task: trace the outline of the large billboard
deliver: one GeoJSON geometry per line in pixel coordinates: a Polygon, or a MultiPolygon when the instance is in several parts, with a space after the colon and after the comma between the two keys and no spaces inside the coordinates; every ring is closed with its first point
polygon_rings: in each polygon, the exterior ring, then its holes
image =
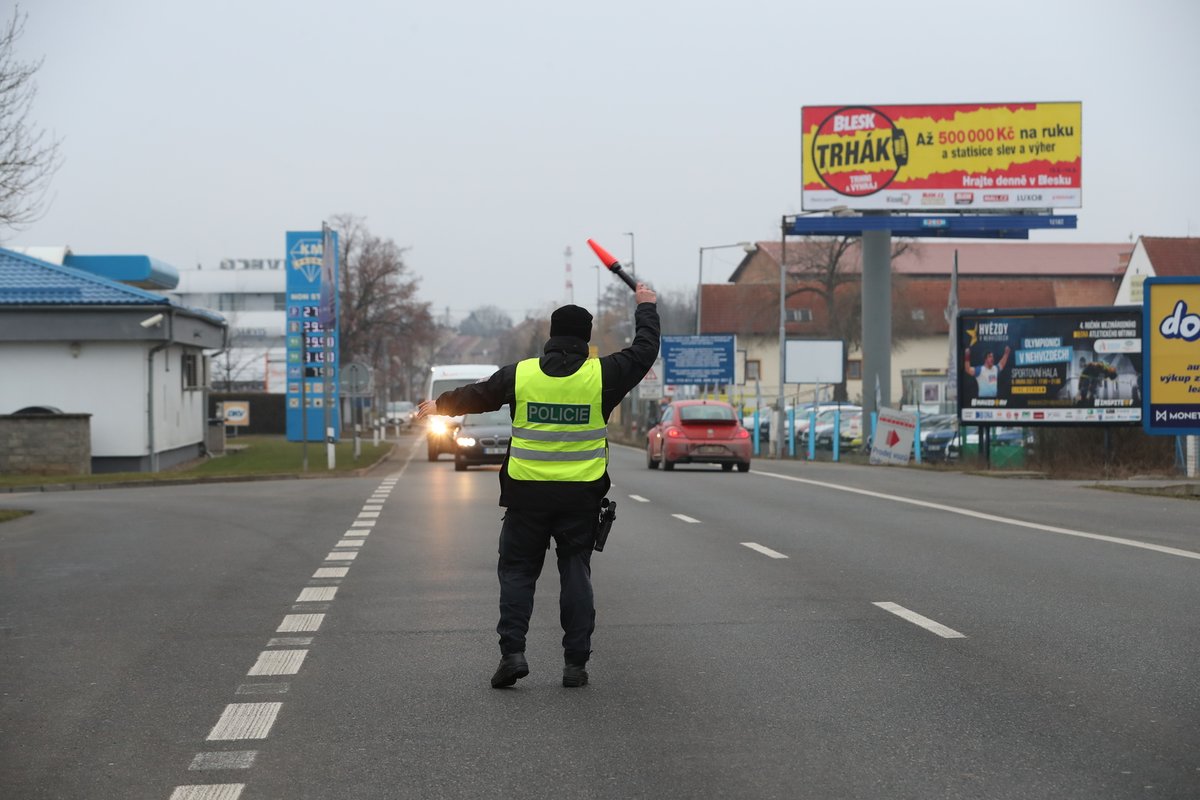
{"type": "Polygon", "coordinates": [[[964,424],[1003,425],[1140,424],[1142,417],[1142,308],[1135,306],[1086,308],[965,310],[957,317],[958,353],[958,414],[964,424]]]}
{"type": "Polygon", "coordinates": [[[969,212],[1026,209],[1081,208],[1081,102],[1036,102],[921,105],[887,105],[815,106],[802,108],[803,187],[802,208],[816,212],[842,206],[852,209],[921,212],[969,212]]]}
{"type": "Polygon", "coordinates": [[[1200,277],[1181,278],[1147,278],[1143,288],[1146,353],[1144,427],[1147,433],[1169,435],[1200,435],[1200,277]]]}

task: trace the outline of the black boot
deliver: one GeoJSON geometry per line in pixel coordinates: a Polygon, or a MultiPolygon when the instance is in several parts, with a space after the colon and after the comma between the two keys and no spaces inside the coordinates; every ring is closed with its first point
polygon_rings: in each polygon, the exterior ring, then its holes
{"type": "Polygon", "coordinates": [[[514,653],[502,656],[498,667],[491,679],[491,687],[500,688],[512,686],[519,679],[529,675],[528,665],[524,653],[514,653]]]}
{"type": "Polygon", "coordinates": [[[578,664],[574,664],[568,662],[564,665],[562,686],[572,688],[588,685],[588,674],[584,665],[578,664]]]}

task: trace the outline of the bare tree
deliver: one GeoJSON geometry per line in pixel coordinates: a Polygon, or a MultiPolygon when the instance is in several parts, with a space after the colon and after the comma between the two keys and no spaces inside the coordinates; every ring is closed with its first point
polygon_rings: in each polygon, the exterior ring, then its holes
{"type": "Polygon", "coordinates": [[[472,310],[464,320],[457,326],[460,334],[475,336],[493,336],[509,330],[514,326],[511,317],[501,309],[493,305],[487,305],[472,310]]]}
{"type": "Polygon", "coordinates": [[[16,44],[23,33],[26,16],[16,7],[12,17],[0,31],[0,224],[10,229],[33,222],[41,216],[44,196],[53,175],[60,165],[59,142],[34,124],[30,117],[37,90],[34,78],[43,61],[22,62],[16,55],[16,44]]]}
{"type": "MultiPolygon", "coordinates": [[[[827,335],[846,342],[846,352],[861,345],[862,323],[861,273],[851,267],[860,262],[861,242],[857,237],[805,237],[798,245],[787,249],[787,274],[789,282],[786,297],[804,294],[816,295],[823,303],[827,322],[827,335]]],[[[902,317],[893,321],[892,342],[899,342],[912,336],[911,325],[902,317]]],[[[917,245],[913,240],[901,239],[893,242],[891,260],[917,245]]],[[[844,381],[834,389],[834,400],[847,400],[847,389],[844,381]]]]}
{"type": "Polygon", "coordinates": [[[334,217],[330,224],[339,234],[340,364],[363,360],[375,370],[382,398],[412,396],[416,393],[413,377],[424,365],[416,364],[422,350],[435,341],[436,331],[429,304],[418,299],[419,278],[413,277],[403,259],[403,250],[392,241],[371,234],[361,217],[346,214],[334,217]]]}

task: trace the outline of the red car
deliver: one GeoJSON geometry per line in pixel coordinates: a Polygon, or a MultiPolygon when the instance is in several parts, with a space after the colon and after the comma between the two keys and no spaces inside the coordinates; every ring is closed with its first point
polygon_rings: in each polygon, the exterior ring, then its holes
{"type": "Polygon", "coordinates": [[[657,469],[661,462],[664,470],[672,470],[676,464],[717,463],[726,471],[730,471],[736,466],[740,472],[749,472],[752,450],[750,434],[742,425],[734,408],[728,403],[704,400],[681,400],[665,405],[661,419],[648,433],[646,449],[648,469],[657,469]]]}

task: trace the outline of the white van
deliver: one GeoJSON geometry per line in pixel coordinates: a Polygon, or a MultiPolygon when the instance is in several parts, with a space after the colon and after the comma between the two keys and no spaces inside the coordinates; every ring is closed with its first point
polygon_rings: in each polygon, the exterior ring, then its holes
{"type": "MultiPolygon", "coordinates": [[[[487,379],[499,369],[499,365],[487,364],[454,364],[431,366],[424,397],[429,400],[435,400],[443,392],[487,379]]],[[[462,420],[461,416],[450,417],[436,415],[428,417],[426,429],[428,461],[436,461],[441,453],[454,453],[454,448],[451,438],[462,420]]]]}

